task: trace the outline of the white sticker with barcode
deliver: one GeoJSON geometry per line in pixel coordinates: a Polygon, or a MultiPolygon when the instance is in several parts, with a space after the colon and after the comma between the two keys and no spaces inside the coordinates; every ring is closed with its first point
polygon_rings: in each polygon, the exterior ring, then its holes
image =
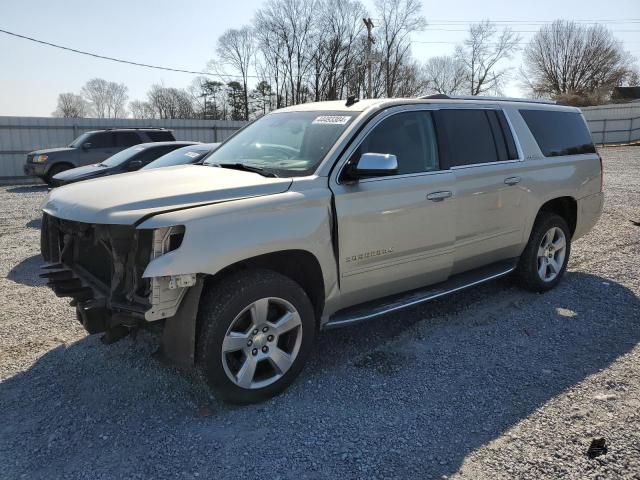
{"type": "Polygon", "coordinates": [[[311,124],[321,124],[340,125],[344,125],[350,120],[351,116],[342,116],[326,115],[316,117],[311,124]]]}

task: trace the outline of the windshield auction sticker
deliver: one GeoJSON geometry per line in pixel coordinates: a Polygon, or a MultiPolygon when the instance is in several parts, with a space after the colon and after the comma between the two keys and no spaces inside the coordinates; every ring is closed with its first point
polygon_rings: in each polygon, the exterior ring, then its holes
{"type": "Polygon", "coordinates": [[[350,120],[351,116],[336,116],[325,115],[316,117],[311,124],[321,124],[340,125],[344,125],[350,120]]]}

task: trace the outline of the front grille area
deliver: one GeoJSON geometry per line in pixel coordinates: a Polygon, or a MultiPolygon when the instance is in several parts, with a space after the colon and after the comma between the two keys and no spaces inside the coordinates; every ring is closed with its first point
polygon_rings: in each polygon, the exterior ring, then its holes
{"type": "Polygon", "coordinates": [[[149,307],[150,281],[141,277],[151,257],[152,239],[152,231],[138,230],[131,226],[92,224],[65,220],[44,214],[42,223],[41,242],[42,255],[49,263],[47,272],[43,273],[58,296],[70,296],[83,302],[90,290],[92,299],[104,299],[105,305],[108,309],[144,312],[149,307]]]}

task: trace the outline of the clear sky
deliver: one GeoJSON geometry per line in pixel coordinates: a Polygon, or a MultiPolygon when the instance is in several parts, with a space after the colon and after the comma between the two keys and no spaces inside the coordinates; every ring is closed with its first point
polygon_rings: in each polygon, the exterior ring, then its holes
{"type": "MultiPolygon", "coordinates": [[[[70,47],[128,60],[190,70],[202,70],[214,55],[216,39],[224,30],[250,22],[262,0],[186,0],[178,1],[156,0],[115,0],[99,2],[71,0],[2,0],[0,6],[0,28],[70,47]]],[[[194,77],[187,74],[164,72],[119,64],[62,51],[5,35],[0,32],[0,115],[48,116],[55,109],[57,96],[60,92],[77,92],[87,80],[96,77],[127,84],[130,99],[143,99],[150,84],[163,82],[166,86],[187,87],[194,77]]],[[[533,1],[475,0],[436,1],[423,0],[423,13],[429,24],[426,31],[414,35],[412,48],[416,58],[422,61],[433,55],[452,54],[456,43],[464,40],[466,29],[468,22],[476,22],[486,18],[499,22],[507,22],[527,40],[541,24],[559,18],[575,20],[604,20],[629,52],[640,58],[640,0],[537,0],[533,1]]],[[[518,82],[514,79],[505,92],[510,95],[520,95],[518,82]]],[[[372,7],[372,0],[364,0],[365,5],[372,7]]]]}

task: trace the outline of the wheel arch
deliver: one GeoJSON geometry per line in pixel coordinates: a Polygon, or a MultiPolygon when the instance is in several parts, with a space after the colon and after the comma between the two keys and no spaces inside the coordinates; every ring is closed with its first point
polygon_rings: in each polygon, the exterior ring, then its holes
{"type": "Polygon", "coordinates": [[[45,174],[47,177],[51,175],[50,174],[51,170],[56,168],[60,166],[64,166],[68,167],[68,169],[76,168],[76,167],[71,161],[67,160],[59,160],[61,161],[56,161],[47,166],[47,168],[45,174]]]}
{"type": "Polygon", "coordinates": [[[548,200],[538,209],[538,215],[543,212],[554,213],[564,218],[570,230],[570,234],[573,238],[577,225],[577,217],[578,211],[577,200],[570,196],[563,196],[548,200]]]}
{"type": "Polygon", "coordinates": [[[299,249],[279,251],[263,254],[238,261],[226,267],[215,274],[206,276],[204,288],[211,288],[215,284],[223,280],[225,276],[236,271],[254,269],[265,269],[274,271],[290,278],[300,285],[309,297],[314,308],[314,312],[318,321],[324,308],[325,296],[325,287],[323,273],[319,260],[310,251],[299,249]]]}
{"type": "Polygon", "coordinates": [[[290,278],[300,285],[303,290],[307,293],[314,309],[316,325],[319,329],[319,321],[324,307],[325,293],[325,287],[320,264],[317,258],[308,251],[298,249],[278,251],[244,259],[228,266],[216,273],[203,276],[198,279],[197,284],[189,289],[176,314],[172,318],[165,319],[161,351],[164,357],[172,362],[185,367],[192,366],[195,362],[200,326],[198,322],[198,316],[199,305],[204,295],[205,289],[214,288],[229,275],[239,271],[254,269],[266,269],[274,271],[290,278]]]}

